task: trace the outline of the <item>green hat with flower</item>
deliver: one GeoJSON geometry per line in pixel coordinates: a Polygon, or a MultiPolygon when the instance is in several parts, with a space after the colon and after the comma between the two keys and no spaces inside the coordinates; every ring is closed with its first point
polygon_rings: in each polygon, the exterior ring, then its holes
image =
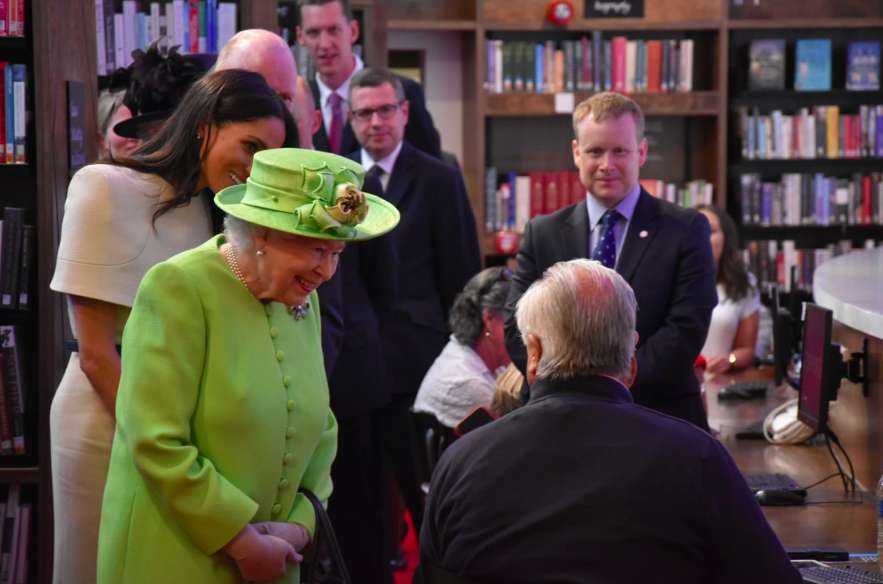
{"type": "Polygon", "coordinates": [[[291,148],[262,150],[255,154],[250,176],[245,183],[229,187],[217,193],[214,200],[216,205],[228,214],[251,223],[281,231],[316,238],[349,241],[367,240],[388,233],[399,223],[400,215],[394,205],[375,195],[360,191],[366,174],[364,168],[354,161],[334,154],[319,151],[291,148]]]}

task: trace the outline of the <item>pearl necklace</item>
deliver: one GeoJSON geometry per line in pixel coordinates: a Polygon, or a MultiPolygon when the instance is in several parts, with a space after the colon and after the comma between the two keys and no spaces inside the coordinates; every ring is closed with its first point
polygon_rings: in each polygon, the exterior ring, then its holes
{"type": "Polygon", "coordinates": [[[229,243],[229,247],[222,254],[231,269],[238,280],[248,289],[248,285],[238,262],[233,244],[229,243]]]}
{"type": "MultiPolygon", "coordinates": [[[[249,287],[237,259],[235,249],[232,243],[228,243],[229,246],[222,255],[238,280],[244,285],[246,289],[250,291],[249,287]]],[[[306,318],[310,307],[309,301],[302,304],[289,307],[289,311],[294,319],[298,321],[306,318]]]]}

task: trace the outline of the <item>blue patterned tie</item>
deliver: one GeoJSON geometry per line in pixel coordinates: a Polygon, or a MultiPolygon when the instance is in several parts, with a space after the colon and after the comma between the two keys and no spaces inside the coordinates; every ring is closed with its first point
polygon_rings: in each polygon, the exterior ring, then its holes
{"type": "Polygon", "coordinates": [[[606,267],[613,269],[616,261],[616,244],[615,231],[614,227],[621,214],[614,209],[609,209],[602,217],[600,222],[603,230],[594,250],[592,254],[592,259],[599,261],[606,267]]]}

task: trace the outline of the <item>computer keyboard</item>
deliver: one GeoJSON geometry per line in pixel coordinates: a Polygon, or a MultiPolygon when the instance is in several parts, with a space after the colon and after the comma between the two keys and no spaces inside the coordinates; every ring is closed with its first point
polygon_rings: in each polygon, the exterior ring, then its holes
{"type": "Polygon", "coordinates": [[[803,490],[789,475],[777,473],[761,473],[759,474],[750,474],[744,475],[750,489],[754,492],[765,490],[803,490]]]}
{"type": "Polygon", "coordinates": [[[795,563],[799,570],[804,582],[816,584],[883,584],[883,576],[878,573],[871,573],[849,566],[839,567],[813,562],[812,564],[800,565],[795,563]]]}

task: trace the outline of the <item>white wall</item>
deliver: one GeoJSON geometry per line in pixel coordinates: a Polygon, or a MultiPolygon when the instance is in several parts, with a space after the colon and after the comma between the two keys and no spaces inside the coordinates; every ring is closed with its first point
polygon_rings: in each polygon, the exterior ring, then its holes
{"type": "Polygon", "coordinates": [[[462,165],[463,159],[463,127],[461,33],[453,32],[422,31],[418,32],[402,32],[390,31],[388,38],[388,49],[424,50],[425,55],[424,78],[424,90],[427,101],[427,106],[440,133],[443,150],[454,153],[462,165]]]}

